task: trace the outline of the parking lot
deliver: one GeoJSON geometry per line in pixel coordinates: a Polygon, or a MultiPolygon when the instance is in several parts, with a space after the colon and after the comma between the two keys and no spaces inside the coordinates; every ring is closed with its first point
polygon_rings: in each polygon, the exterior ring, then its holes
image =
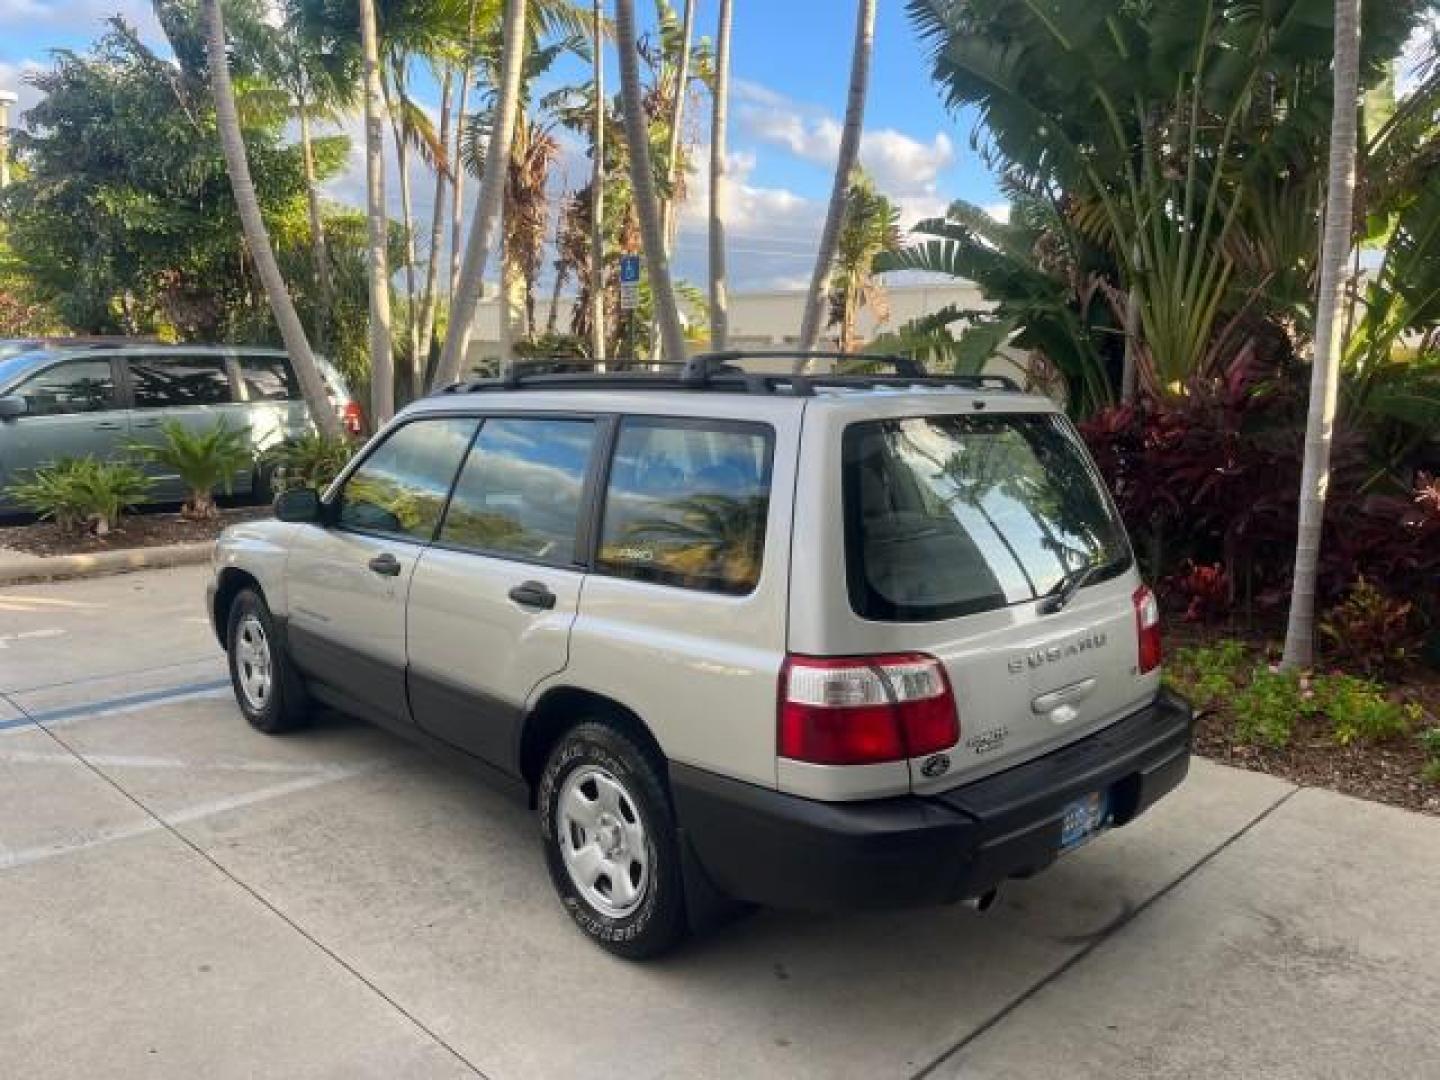
{"type": "Polygon", "coordinates": [[[611,960],[576,934],[550,891],[530,816],[477,782],[382,732],[330,714],[310,731],[276,739],[251,732],[234,706],[202,608],[203,567],[0,589],[0,1076],[653,1077],[1440,1077],[1440,821],[1198,761],[1182,790],[1137,824],[1101,839],[1034,881],[1015,883],[984,917],[959,907],[856,917],[761,912],[649,966],[611,960]]]}

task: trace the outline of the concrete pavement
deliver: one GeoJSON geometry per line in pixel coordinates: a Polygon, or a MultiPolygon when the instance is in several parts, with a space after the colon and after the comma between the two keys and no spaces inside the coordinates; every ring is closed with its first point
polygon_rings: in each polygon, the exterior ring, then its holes
{"type": "Polygon", "coordinates": [[[204,567],[0,589],[0,1011],[0,1076],[211,1076],[559,1077],[618,1074],[642,1077],[1181,1077],[1440,1076],[1440,942],[1432,928],[1440,891],[1440,821],[1198,761],[1184,787],[1134,826],[1106,836],[1033,881],[1014,884],[987,917],[954,908],[845,918],[762,912],[649,966],[612,961],[575,933],[552,896],[529,814],[381,731],[332,716],[296,735],[269,739],[249,731],[221,683],[225,671],[200,607],[204,567]]]}

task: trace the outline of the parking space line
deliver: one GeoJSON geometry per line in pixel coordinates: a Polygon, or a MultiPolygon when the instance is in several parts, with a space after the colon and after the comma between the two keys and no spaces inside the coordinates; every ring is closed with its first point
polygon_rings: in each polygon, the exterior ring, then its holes
{"type": "Polygon", "coordinates": [[[924,1080],[1022,1007],[1043,990],[1060,979],[1142,914],[1167,896],[1271,815],[1305,787],[1296,785],[1286,792],[1233,834],[1217,845],[1174,879],[1134,907],[1124,912],[1078,951],[1007,1003],[955,1043],[911,1075],[909,1080],[924,1080]]]}
{"type": "Polygon", "coordinates": [[[208,663],[216,660],[216,655],[213,651],[204,655],[182,660],[119,672],[92,674],[69,679],[63,679],[51,682],[8,688],[4,691],[10,695],[30,693],[41,690],[48,690],[122,678],[144,676],[174,669],[208,663]]]}
{"type": "MultiPolygon", "coordinates": [[[[481,1080],[488,1080],[485,1073],[436,1031],[411,1012],[352,964],[313,935],[255,888],[243,880],[176,827],[205,816],[260,801],[261,792],[219,800],[165,818],[121,784],[110,774],[90,761],[35,715],[29,720],[61,748],[83,762],[85,766],[146,816],[145,831],[164,830],[305,940],[368,989],[420,1032],[453,1057],[455,1061],[481,1080]]],[[[392,761],[385,759],[348,767],[332,767],[326,775],[303,778],[263,790],[265,798],[271,798],[379,769],[392,761]]]]}
{"type": "Polygon", "coordinates": [[[115,714],[158,703],[195,697],[216,695],[230,687],[229,679],[217,679],[88,703],[32,713],[22,708],[8,694],[4,697],[22,713],[19,717],[0,721],[0,731],[40,726],[79,718],[115,714]]]}
{"type": "MultiPolygon", "coordinates": [[[[85,756],[90,763],[103,767],[162,770],[237,772],[264,774],[290,774],[311,775],[326,771],[330,766],[318,763],[247,760],[200,762],[177,758],[141,755],[90,753],[85,756]]],[[[83,766],[84,762],[68,754],[20,750],[16,751],[0,749],[0,762],[16,764],[35,764],[73,766],[83,766]]]]}
{"type": "Polygon", "coordinates": [[[106,845],[117,841],[190,823],[233,810],[261,803],[376,771],[388,763],[384,760],[369,761],[350,766],[319,766],[311,769],[308,775],[241,794],[197,804],[169,814],[150,811],[104,773],[95,768],[94,760],[71,753],[76,763],[94,771],[148,814],[144,821],[99,830],[83,839],[17,850],[0,850],[0,871],[106,845]]]}

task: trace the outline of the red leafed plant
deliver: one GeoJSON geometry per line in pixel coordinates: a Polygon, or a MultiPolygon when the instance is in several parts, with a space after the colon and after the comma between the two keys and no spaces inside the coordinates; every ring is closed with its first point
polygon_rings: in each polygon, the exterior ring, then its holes
{"type": "Polygon", "coordinates": [[[1220,564],[1197,564],[1190,560],[1185,560],[1177,573],[1164,579],[1162,583],[1162,595],[1171,600],[1175,607],[1184,609],[1183,620],[1189,622],[1209,622],[1221,619],[1230,613],[1234,600],[1231,579],[1220,564]]]}
{"type": "Polygon", "coordinates": [[[1326,651],[1336,659],[1358,667],[1373,676],[1382,676],[1414,655],[1422,640],[1412,602],[1388,596],[1362,575],[1352,585],[1343,599],[1327,612],[1321,622],[1321,633],[1326,643],[1326,651]]]}

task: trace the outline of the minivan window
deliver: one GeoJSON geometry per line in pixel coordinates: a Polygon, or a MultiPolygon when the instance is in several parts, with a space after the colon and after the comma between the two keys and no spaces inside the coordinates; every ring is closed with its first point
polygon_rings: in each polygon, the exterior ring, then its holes
{"type": "Polygon", "coordinates": [[[223,355],[171,355],[157,354],[148,356],[129,356],[128,361],[136,408],[150,408],[226,404],[232,401],[231,387],[223,355]]]}
{"type": "Polygon", "coordinates": [[[862,422],[847,427],[842,445],[848,588],[855,613],[872,620],[913,621],[949,618],[1038,599],[1056,587],[1068,573],[1095,563],[1099,568],[1093,580],[1103,580],[1127,570],[1131,560],[1128,541],[1098,478],[1067,421],[1055,414],[946,416],[862,422]]]}
{"type": "Polygon", "coordinates": [[[440,543],[486,553],[527,558],[563,566],[576,562],[576,539],[584,486],[595,439],[595,422],[586,419],[492,418],[485,421],[461,471],[440,535],[440,543]]]}
{"type": "Polygon", "coordinates": [[[27,401],[28,415],[39,416],[84,413],[114,409],[117,405],[115,387],[110,360],[105,358],[66,361],[35,376],[21,385],[16,393],[27,401]]]}
{"type": "Polygon", "coordinates": [[[629,418],[623,421],[615,449],[606,497],[598,566],[605,574],[732,595],[749,593],[759,581],[768,513],[773,453],[773,433],[763,424],[629,418]]]}
{"type": "Polygon", "coordinates": [[[431,541],[458,469],[479,422],[472,418],[437,418],[412,421],[396,429],[348,476],[341,492],[337,520],[340,527],[357,531],[387,534],[424,542],[431,541]]]}
{"type": "Polygon", "coordinates": [[[286,356],[241,355],[238,360],[244,399],[249,402],[269,401],[274,402],[296,400],[301,397],[297,378],[286,356]]]}

